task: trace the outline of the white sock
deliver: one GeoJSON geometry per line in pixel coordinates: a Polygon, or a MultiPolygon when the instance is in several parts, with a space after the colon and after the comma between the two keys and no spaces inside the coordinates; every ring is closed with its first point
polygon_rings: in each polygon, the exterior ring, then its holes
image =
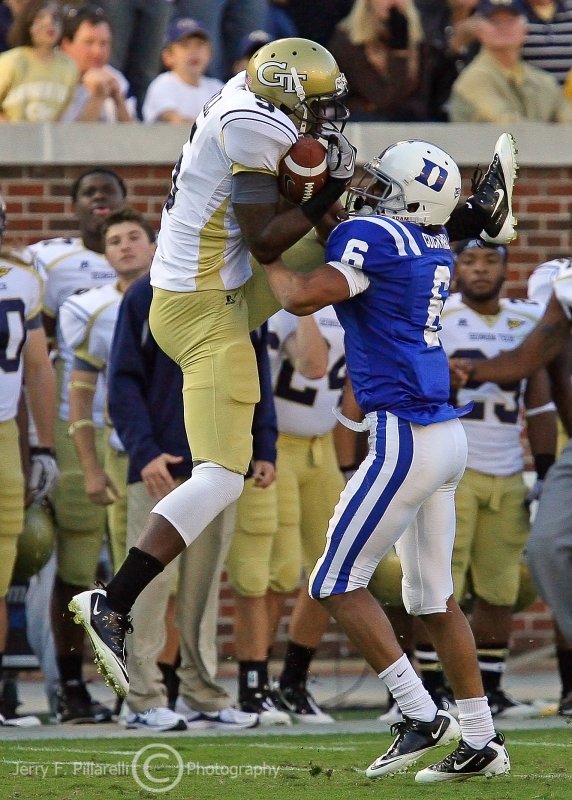
{"type": "Polygon", "coordinates": [[[459,722],[462,734],[462,739],[471,747],[477,750],[484,748],[496,733],[489,705],[486,697],[478,697],[467,699],[456,699],[456,703],[459,711],[459,722]]]}
{"type": "Polygon", "coordinates": [[[403,715],[424,722],[432,722],[437,712],[437,708],[431,697],[425,688],[406,655],[404,655],[377,676],[384,682],[398,705],[403,715]]]}
{"type": "Polygon", "coordinates": [[[203,462],[194,467],[190,478],[167,495],[154,506],[152,513],[160,514],[174,526],[187,545],[191,544],[214,518],[228,506],[239,498],[244,487],[244,476],[211,462],[203,462]]]}

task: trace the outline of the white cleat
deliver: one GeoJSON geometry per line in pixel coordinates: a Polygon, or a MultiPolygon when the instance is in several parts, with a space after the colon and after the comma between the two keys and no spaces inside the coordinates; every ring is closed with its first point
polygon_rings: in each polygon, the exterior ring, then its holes
{"type": "Polygon", "coordinates": [[[462,781],[474,777],[491,777],[508,773],[510,769],[510,760],[504,744],[504,736],[498,733],[485,747],[479,750],[474,749],[461,740],[455,751],[447,756],[441,761],[418,772],[415,777],[415,781],[421,783],[428,783],[462,781]]]}
{"type": "Polygon", "coordinates": [[[517,221],[513,213],[512,197],[518,169],[516,144],[511,134],[503,132],[496,142],[492,160],[486,172],[473,190],[471,201],[480,207],[488,216],[488,220],[481,234],[481,238],[488,243],[497,244],[506,244],[516,238],[517,234],[516,229],[517,221]]]}

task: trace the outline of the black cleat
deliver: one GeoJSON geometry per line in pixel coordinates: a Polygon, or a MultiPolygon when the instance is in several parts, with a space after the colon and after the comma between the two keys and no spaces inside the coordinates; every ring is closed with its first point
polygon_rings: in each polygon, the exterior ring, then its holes
{"type": "Polygon", "coordinates": [[[260,690],[250,691],[239,697],[239,704],[241,711],[252,714],[257,714],[260,726],[287,725],[293,724],[289,715],[274,698],[274,694],[269,686],[264,686],[260,690]]]}
{"type": "Polygon", "coordinates": [[[568,692],[568,693],[562,696],[559,705],[558,710],[558,714],[565,717],[572,717],[572,692],[568,692]]]}
{"type": "Polygon", "coordinates": [[[433,722],[424,722],[405,717],[403,721],[393,724],[390,729],[392,734],[396,736],[395,740],[387,752],[375,760],[366,770],[366,776],[373,778],[404,771],[426,753],[434,748],[460,739],[460,729],[458,723],[447,711],[438,710],[433,722]]]}
{"type": "Polygon", "coordinates": [[[512,719],[525,719],[539,716],[538,709],[532,704],[518,701],[511,697],[500,688],[497,691],[487,694],[487,699],[493,718],[512,719]]]}
{"type": "Polygon", "coordinates": [[[456,704],[455,699],[451,691],[446,687],[439,687],[430,692],[432,698],[438,709],[447,711],[456,718],[458,718],[458,708],[456,704]]]}
{"type": "Polygon", "coordinates": [[[300,722],[316,724],[325,724],[334,723],[335,721],[330,715],[322,711],[311,694],[307,689],[305,684],[293,685],[280,687],[280,695],[287,710],[300,722]]]}
{"type": "Polygon", "coordinates": [[[94,700],[89,693],[85,684],[77,679],[61,683],[58,692],[58,707],[57,718],[59,723],[88,724],[110,722],[112,718],[112,710],[94,700]]]}
{"type": "Polygon", "coordinates": [[[428,783],[466,780],[472,777],[492,777],[496,775],[507,774],[510,770],[510,760],[504,744],[504,736],[499,733],[483,748],[477,751],[461,740],[455,751],[447,756],[443,760],[420,771],[416,774],[415,781],[421,783],[428,783]]]}
{"type": "Polygon", "coordinates": [[[68,606],[69,610],[74,613],[74,621],[83,626],[91,642],[97,667],[108,685],[121,697],[126,697],[129,690],[129,680],[126,665],[125,638],[127,633],[132,631],[129,617],[111,610],[107,604],[107,593],[103,588],[83,592],[73,597],[68,606]]]}
{"type": "Polygon", "coordinates": [[[516,238],[516,229],[517,221],[513,214],[512,207],[512,195],[518,167],[516,156],[517,152],[514,139],[509,133],[502,133],[496,143],[493,158],[484,176],[478,169],[473,178],[473,193],[468,201],[480,208],[487,217],[487,221],[481,234],[481,238],[487,242],[495,244],[506,244],[516,238]]]}

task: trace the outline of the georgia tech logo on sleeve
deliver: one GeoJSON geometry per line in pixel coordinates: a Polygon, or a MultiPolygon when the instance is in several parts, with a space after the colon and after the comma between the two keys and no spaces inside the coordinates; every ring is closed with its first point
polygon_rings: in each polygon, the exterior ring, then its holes
{"type": "MultiPolygon", "coordinates": [[[[266,86],[273,87],[281,87],[285,93],[296,93],[296,85],[294,75],[289,71],[287,62],[268,61],[262,64],[257,70],[257,78],[260,83],[266,86]]],[[[307,81],[307,73],[296,72],[298,80],[301,82],[307,81]]]]}

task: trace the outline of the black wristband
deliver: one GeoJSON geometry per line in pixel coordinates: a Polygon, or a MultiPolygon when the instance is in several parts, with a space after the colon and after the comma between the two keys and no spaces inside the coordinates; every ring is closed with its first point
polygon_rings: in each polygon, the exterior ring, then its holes
{"type": "Polygon", "coordinates": [[[48,455],[54,458],[56,457],[56,453],[53,448],[47,447],[31,446],[29,449],[30,456],[39,455],[48,455]]]}
{"type": "Polygon", "coordinates": [[[539,480],[544,480],[545,477],[548,471],[555,461],[555,456],[552,454],[541,453],[541,454],[534,455],[533,460],[534,458],[535,469],[539,480]]]}
{"type": "Polygon", "coordinates": [[[317,223],[324,215],[328,210],[339,198],[343,193],[348,185],[349,179],[335,178],[329,176],[323,188],[311,199],[300,205],[300,208],[306,217],[313,223],[317,223]]]}

